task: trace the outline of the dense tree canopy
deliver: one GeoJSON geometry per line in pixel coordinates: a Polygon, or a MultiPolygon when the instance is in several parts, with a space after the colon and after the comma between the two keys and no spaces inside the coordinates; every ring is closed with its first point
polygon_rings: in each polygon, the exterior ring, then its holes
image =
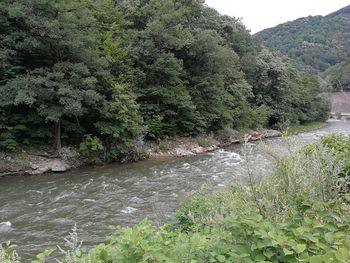
{"type": "Polygon", "coordinates": [[[344,61],[332,67],[331,67],[321,74],[322,78],[326,80],[329,85],[329,89],[331,90],[338,91],[350,91],[350,61],[344,61]]]}
{"type": "Polygon", "coordinates": [[[18,143],[55,143],[56,149],[60,150],[62,138],[64,144],[80,144],[84,138],[99,145],[98,149],[104,149],[106,158],[114,159],[128,154],[132,149],[134,140],[145,136],[150,139],[166,136],[182,135],[189,136],[219,130],[227,127],[236,128],[253,128],[266,125],[277,125],[283,122],[302,122],[325,118],[326,108],[318,113],[320,87],[317,78],[300,73],[278,55],[260,47],[254,41],[240,20],[219,14],[199,0],[80,0],[76,1],[54,0],[3,0],[0,4],[0,94],[0,130],[0,148],[10,150],[18,143]]]}

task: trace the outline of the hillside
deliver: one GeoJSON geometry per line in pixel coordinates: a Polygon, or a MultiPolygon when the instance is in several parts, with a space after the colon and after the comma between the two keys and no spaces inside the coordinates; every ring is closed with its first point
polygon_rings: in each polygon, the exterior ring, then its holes
{"type": "Polygon", "coordinates": [[[294,21],[281,24],[273,28],[267,29],[257,33],[254,37],[263,43],[266,47],[277,50],[300,62],[312,67],[314,70],[323,72],[332,66],[342,62],[349,57],[347,48],[350,43],[350,5],[326,16],[311,16],[298,19],[294,21]]]}

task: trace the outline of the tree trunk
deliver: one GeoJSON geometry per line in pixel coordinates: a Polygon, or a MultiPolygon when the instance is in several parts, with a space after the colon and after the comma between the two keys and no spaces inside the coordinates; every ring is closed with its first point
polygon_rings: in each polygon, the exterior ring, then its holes
{"type": "Polygon", "coordinates": [[[55,140],[54,147],[56,152],[59,152],[61,149],[61,124],[59,119],[56,123],[55,121],[55,140]]]}

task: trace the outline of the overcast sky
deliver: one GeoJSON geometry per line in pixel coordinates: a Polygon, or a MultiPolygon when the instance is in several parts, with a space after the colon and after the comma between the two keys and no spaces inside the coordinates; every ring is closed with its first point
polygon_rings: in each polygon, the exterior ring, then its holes
{"type": "Polygon", "coordinates": [[[247,28],[251,30],[252,33],[255,33],[266,28],[273,27],[279,24],[299,18],[311,15],[325,15],[337,10],[350,4],[350,0],[206,0],[207,5],[214,8],[222,14],[243,18],[243,21],[247,28]]]}

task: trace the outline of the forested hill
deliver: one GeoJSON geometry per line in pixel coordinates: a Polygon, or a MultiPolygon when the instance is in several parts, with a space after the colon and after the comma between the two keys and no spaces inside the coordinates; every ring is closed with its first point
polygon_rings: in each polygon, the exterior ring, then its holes
{"type": "Polygon", "coordinates": [[[53,144],[59,153],[62,145],[78,145],[83,153],[94,152],[106,159],[117,159],[129,155],[133,158],[138,155],[140,142],[145,139],[155,139],[167,136],[190,136],[227,129],[253,128],[311,121],[327,118],[327,106],[319,95],[320,87],[316,77],[299,72],[277,55],[257,45],[240,20],[222,15],[205,5],[203,0],[84,0],[68,1],[60,0],[1,0],[0,8],[0,151],[14,151],[18,145],[53,144]]]}
{"type": "Polygon", "coordinates": [[[350,15],[350,5],[348,6],[347,6],[339,10],[328,15],[329,17],[341,15],[350,15]]]}
{"type": "Polygon", "coordinates": [[[326,16],[310,16],[276,26],[276,27],[264,30],[256,34],[255,38],[260,40],[266,47],[276,50],[278,50],[284,54],[305,64],[312,67],[315,71],[324,71],[330,67],[349,59],[350,33],[350,6],[348,6],[326,16]]]}

